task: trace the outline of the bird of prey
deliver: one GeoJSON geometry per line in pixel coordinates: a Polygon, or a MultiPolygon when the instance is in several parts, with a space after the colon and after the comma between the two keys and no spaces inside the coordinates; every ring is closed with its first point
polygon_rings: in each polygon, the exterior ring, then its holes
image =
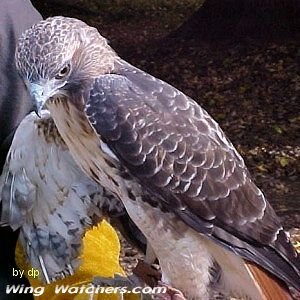
{"type": "MultiPolygon", "coordinates": [[[[108,216],[113,219],[124,218],[128,222],[123,204],[82,172],[71,156],[66,145],[60,136],[54,123],[48,111],[41,111],[41,119],[34,113],[29,114],[21,123],[16,132],[0,180],[0,201],[2,208],[0,219],[0,225],[7,225],[15,230],[20,228],[20,241],[24,248],[28,260],[34,268],[40,270],[41,278],[48,283],[71,274],[79,266],[83,234],[92,226],[100,222],[103,218],[108,216]]],[[[128,230],[134,230],[133,226],[128,230]]]]}
{"type": "Polygon", "coordinates": [[[65,17],[52,17],[38,23],[25,32],[19,41],[16,53],[17,67],[34,99],[37,111],[46,106],[73,158],[84,172],[123,203],[129,215],[146,237],[159,261],[162,271],[164,282],[182,291],[187,299],[207,299],[211,277],[210,271],[214,264],[219,268],[219,285],[223,292],[248,299],[262,299],[261,287],[255,283],[250,269],[251,263],[262,273],[271,275],[269,284],[277,278],[283,283],[300,291],[300,260],[274,211],[260,190],[252,180],[242,158],[217,124],[196,102],[172,86],[131,65],[118,56],[96,29],[79,20],[65,17]]]}

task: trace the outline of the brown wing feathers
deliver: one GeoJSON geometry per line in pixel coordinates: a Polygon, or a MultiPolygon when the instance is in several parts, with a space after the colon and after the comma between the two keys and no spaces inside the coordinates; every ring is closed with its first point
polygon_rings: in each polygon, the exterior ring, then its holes
{"type": "Polygon", "coordinates": [[[299,259],[282,229],[278,218],[250,177],[242,159],[217,125],[206,112],[190,99],[165,83],[125,63],[119,70],[119,75],[106,75],[97,79],[88,99],[86,112],[96,131],[110,147],[134,177],[138,179],[147,190],[159,197],[164,208],[175,212],[190,226],[203,233],[210,233],[215,240],[240,255],[259,264],[300,291],[300,268],[299,259]],[[283,235],[279,240],[275,240],[279,231],[283,235]]]}

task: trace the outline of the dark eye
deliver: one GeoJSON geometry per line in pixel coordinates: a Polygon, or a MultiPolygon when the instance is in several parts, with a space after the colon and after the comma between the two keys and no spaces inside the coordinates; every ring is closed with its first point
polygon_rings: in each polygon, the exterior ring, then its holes
{"type": "Polygon", "coordinates": [[[55,77],[55,79],[59,79],[58,80],[62,79],[68,75],[70,71],[70,65],[67,65],[65,66],[59,71],[55,77]]]}

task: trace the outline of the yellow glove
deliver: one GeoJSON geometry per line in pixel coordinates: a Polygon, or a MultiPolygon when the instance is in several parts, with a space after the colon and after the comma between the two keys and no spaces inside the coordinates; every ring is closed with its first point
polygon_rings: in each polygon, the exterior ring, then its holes
{"type": "MultiPolygon", "coordinates": [[[[125,275],[124,271],[119,264],[120,245],[118,237],[114,229],[104,220],[101,224],[93,228],[86,233],[83,242],[83,252],[81,257],[82,261],[79,268],[74,275],[61,280],[58,280],[54,283],[48,285],[42,284],[39,280],[29,277],[28,278],[32,287],[45,286],[44,294],[34,297],[39,300],[74,300],[115,300],[120,299],[120,296],[116,294],[97,294],[93,297],[89,294],[75,294],[65,293],[55,294],[55,286],[68,285],[74,287],[78,287],[89,284],[94,276],[111,277],[117,273],[125,275]]],[[[23,250],[19,244],[16,250],[16,260],[18,265],[21,270],[25,270],[24,275],[31,267],[26,262],[23,250]]],[[[139,299],[138,295],[130,295],[124,295],[124,299],[128,300],[139,299]]]]}

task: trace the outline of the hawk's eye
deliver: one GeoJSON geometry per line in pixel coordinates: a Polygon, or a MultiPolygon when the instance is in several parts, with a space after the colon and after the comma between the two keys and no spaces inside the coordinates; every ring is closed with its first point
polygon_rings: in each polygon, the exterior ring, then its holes
{"type": "Polygon", "coordinates": [[[68,75],[70,71],[70,65],[67,65],[65,66],[59,71],[55,77],[55,79],[59,79],[58,80],[62,79],[68,75]]]}

